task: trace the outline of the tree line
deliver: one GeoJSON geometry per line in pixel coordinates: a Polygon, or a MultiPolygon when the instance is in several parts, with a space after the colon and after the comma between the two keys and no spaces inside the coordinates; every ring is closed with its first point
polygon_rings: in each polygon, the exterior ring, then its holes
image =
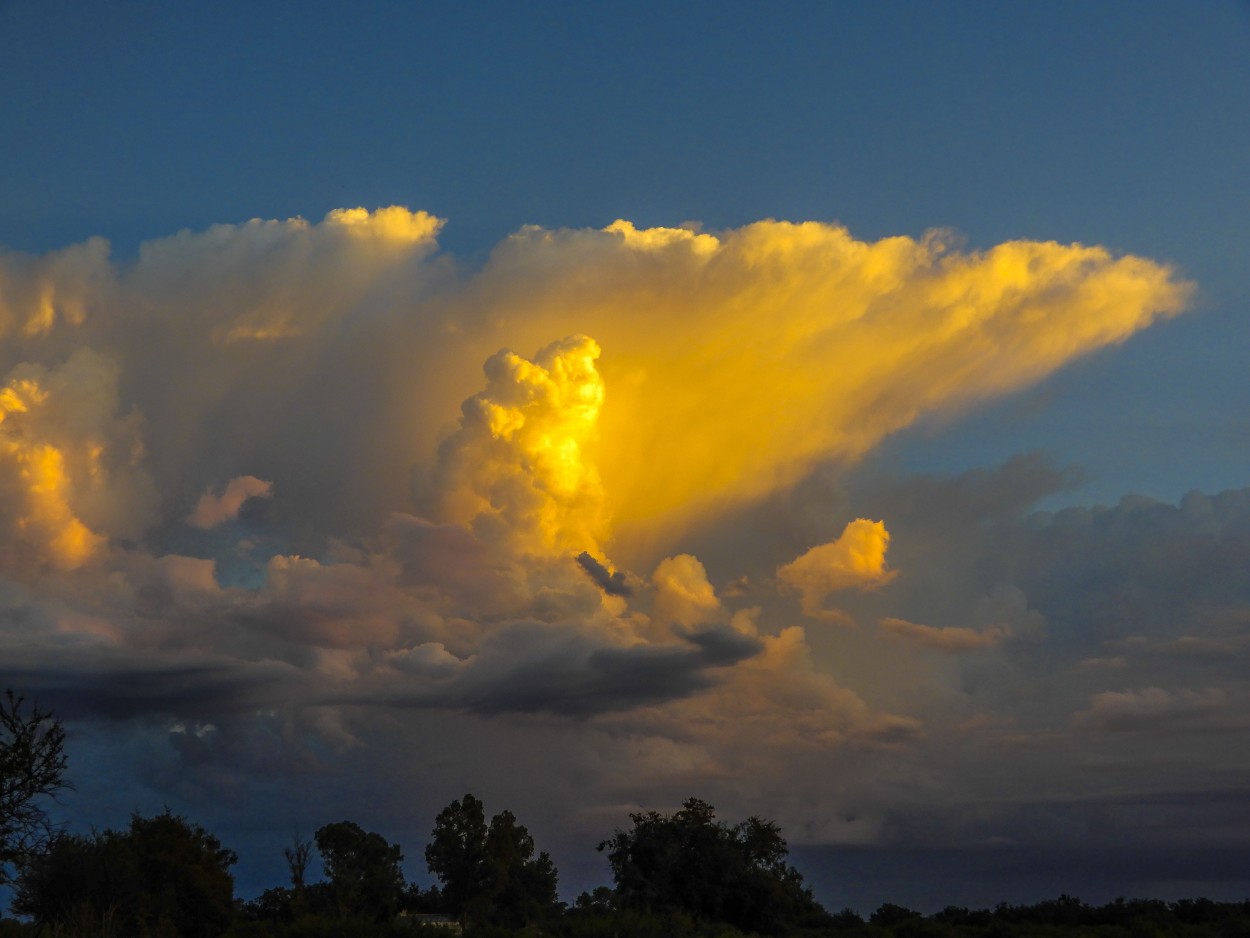
{"type": "Polygon", "coordinates": [[[393,938],[397,936],[464,934],[485,938],[516,935],[585,938],[731,938],[742,936],[1045,936],[1250,938],[1250,902],[1121,900],[1096,908],[1068,896],[1031,906],[998,905],[994,910],[950,907],[929,916],[887,902],[866,919],[850,909],[831,914],[818,903],[788,859],[788,846],[776,823],[755,816],[733,825],[719,820],[708,802],[689,797],[675,813],[639,812],[601,843],[613,882],[582,894],[570,905],[559,901],[557,867],[510,810],[489,817],[481,800],[469,793],[438,812],[423,857],[437,884],[427,887],[404,881],[402,847],[348,820],[323,825],[309,840],[297,834],[284,850],[289,880],[247,901],[236,897],[231,869],[239,858],[209,831],[169,810],[154,816],[133,815],[126,829],[74,834],[53,830],[43,806],[65,783],[64,734],[55,718],[9,693],[0,703],[0,883],[14,887],[9,911],[20,917],[0,919],[0,938],[39,936],[110,938],[393,938]],[[309,883],[306,875],[315,849],[325,878],[309,883]]]}

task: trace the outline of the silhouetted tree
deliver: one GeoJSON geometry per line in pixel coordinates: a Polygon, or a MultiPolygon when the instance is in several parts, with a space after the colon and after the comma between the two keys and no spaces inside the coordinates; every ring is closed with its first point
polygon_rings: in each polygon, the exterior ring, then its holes
{"type": "Polygon", "coordinates": [[[0,701],[0,886],[11,881],[14,869],[46,846],[52,833],[47,813],[40,800],[68,786],[64,779],[66,760],[63,750],[65,734],[59,720],[35,706],[25,710],[23,698],[8,690],[0,701]]]}
{"type": "Polygon", "coordinates": [[[341,915],[362,917],[382,921],[392,918],[397,914],[405,892],[405,884],[400,865],[404,857],[398,844],[390,844],[379,834],[365,831],[353,822],[343,821],[324,826],[316,832],[315,839],[341,915]]]}
{"type": "Polygon", "coordinates": [[[452,802],[437,815],[429,844],[424,848],[428,870],[439,879],[442,885],[442,894],[450,913],[463,916],[486,892],[489,880],[485,859],[485,845],[487,830],[482,802],[471,794],[466,794],[462,799],[452,802]]]}
{"type": "Polygon", "coordinates": [[[283,925],[290,924],[296,917],[294,899],[295,895],[292,889],[285,887],[270,887],[258,896],[241,904],[240,909],[243,920],[283,925]]]}
{"type": "Polygon", "coordinates": [[[492,922],[511,927],[518,927],[548,915],[557,905],[557,872],[548,854],[544,852],[535,857],[535,842],[525,827],[517,823],[513,814],[506,810],[492,818],[487,834],[484,853],[488,871],[488,917],[492,922]]]}
{"type": "Polygon", "coordinates": [[[208,938],[224,933],[234,916],[233,881],[228,868],[238,859],[208,831],[166,811],[147,819],[135,813],[126,832],[109,830],[86,837],[63,835],[54,839],[46,853],[31,860],[22,871],[12,909],[20,914],[30,915],[38,924],[96,934],[109,933],[153,935],[173,934],[190,938],[208,938]]]}
{"type": "Polygon", "coordinates": [[[298,892],[304,889],[305,881],[305,875],[313,846],[312,842],[304,839],[297,829],[294,834],[291,845],[282,850],[289,869],[293,889],[298,892]]]}
{"type": "Polygon", "coordinates": [[[891,928],[909,920],[923,918],[920,913],[909,908],[886,902],[877,908],[870,917],[870,922],[874,925],[891,928]]]}
{"type": "Polygon", "coordinates": [[[535,844],[527,829],[508,810],[495,815],[487,827],[482,802],[469,794],[449,805],[438,815],[426,853],[427,865],[442,884],[442,896],[448,911],[463,917],[470,917],[509,927],[518,927],[551,914],[557,908],[557,871],[547,852],[535,855],[535,844]]]}
{"type": "Polygon", "coordinates": [[[616,886],[616,901],[620,907],[663,913],[685,913],[707,921],[723,922],[748,931],[775,934],[801,923],[827,923],[827,916],[803,884],[800,874],[786,863],[788,848],[776,824],[753,817],[733,827],[716,821],[713,806],[697,798],[689,798],[675,815],[663,815],[654,811],[631,815],[632,829],[618,831],[598,848],[607,851],[616,886]]]}
{"type": "Polygon", "coordinates": [[[609,912],[616,908],[616,893],[611,887],[599,886],[592,891],[579,893],[573,907],[578,910],[590,912],[609,912]]]}

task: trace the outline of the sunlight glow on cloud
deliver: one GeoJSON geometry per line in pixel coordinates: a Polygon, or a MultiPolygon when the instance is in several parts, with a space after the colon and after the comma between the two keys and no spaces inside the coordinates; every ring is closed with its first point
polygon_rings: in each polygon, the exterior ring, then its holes
{"type": "Polygon", "coordinates": [[[370,212],[362,207],[332,210],[326,217],[326,225],[341,226],[355,236],[370,237],[402,243],[425,241],[434,238],[442,227],[443,221],[425,212],[411,212],[400,206],[391,206],[370,212]]]}
{"type": "Polygon", "coordinates": [[[1013,241],[984,252],[959,253],[942,234],[867,243],[855,240],[843,227],[765,221],[712,236],[674,228],[640,232],[619,221],[603,232],[525,229],[503,243],[466,293],[466,303],[491,310],[488,323],[522,333],[534,347],[555,336],[583,332],[599,342],[606,393],[595,451],[620,551],[627,553],[669,531],[685,529],[711,511],[765,495],[793,483],[818,460],[854,460],[925,413],[962,408],[1033,383],[1072,359],[1126,338],[1155,319],[1182,311],[1190,290],[1165,267],[1139,258],[1114,256],[1103,248],[1013,241]]]}
{"type": "Polygon", "coordinates": [[[30,571],[42,563],[64,571],[81,566],[102,550],[108,535],[133,536],[149,522],[154,499],[147,476],[140,466],[142,451],[136,420],[115,417],[117,370],[108,360],[87,349],[80,349],[62,364],[51,368],[28,362],[14,366],[0,392],[0,483],[5,491],[6,536],[0,548],[9,565],[30,571]]]}
{"type": "Polygon", "coordinates": [[[573,336],[544,347],[532,362],[504,348],[486,361],[487,389],[463,403],[460,429],[441,445],[428,509],[436,520],[457,523],[492,538],[507,535],[521,551],[567,553],[596,548],[604,530],[602,487],[595,467],[584,457],[584,448],[593,437],[604,396],[604,384],[594,364],[601,351],[594,341],[584,336],[573,336]]]}
{"type": "Polygon", "coordinates": [[[663,620],[691,626],[710,619],[720,608],[720,604],[708,579],[704,566],[692,555],[683,554],[663,560],[651,575],[655,591],[653,605],[655,615],[663,620]]]}
{"type": "Polygon", "coordinates": [[[778,578],[801,593],[804,614],[816,618],[828,618],[831,612],[822,608],[825,598],[833,592],[852,588],[873,589],[888,583],[897,573],[886,568],[886,558],[890,537],[883,522],[857,519],[848,524],[836,540],[813,548],[777,570],[778,578]]]}

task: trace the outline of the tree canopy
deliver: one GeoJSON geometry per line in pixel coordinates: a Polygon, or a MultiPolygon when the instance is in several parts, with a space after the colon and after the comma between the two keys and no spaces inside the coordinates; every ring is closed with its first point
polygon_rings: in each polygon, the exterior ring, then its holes
{"type": "Polygon", "coordinates": [[[536,857],[534,839],[508,810],[495,815],[487,826],[482,802],[470,793],[443,809],[438,815],[425,853],[429,870],[441,881],[443,899],[450,912],[461,916],[514,927],[548,916],[557,906],[557,871],[548,854],[543,852],[536,857]]]}
{"type": "Polygon", "coordinates": [[[1000,904],[992,910],[951,906],[930,915],[886,902],[867,918],[849,907],[832,916],[821,909],[787,859],[789,851],[776,823],[754,817],[733,825],[718,820],[710,803],[690,797],[676,813],[640,812],[603,844],[616,885],[583,893],[569,909],[556,901],[556,869],[511,811],[503,810],[486,822],[482,802],[468,794],[440,812],[425,856],[444,887],[425,890],[403,882],[400,847],[348,820],[325,825],[314,835],[327,880],[303,882],[310,845],[297,834],[285,855],[293,886],[271,887],[249,902],[235,903],[230,869],[237,857],[204,828],[166,810],[153,818],[134,814],[127,829],[57,836],[22,865],[10,911],[34,921],[0,920],[2,938],[70,936],[157,938],[408,938],[456,934],[445,913],[459,914],[465,933],[480,938],[550,935],[560,938],[919,938],[1055,938],[1202,937],[1250,935],[1250,903],[1132,899],[1094,907],[1068,895],[1027,907],[1000,904]]]}
{"type": "Polygon", "coordinates": [[[404,894],[405,884],[401,868],[403,854],[398,844],[390,844],[379,834],[365,831],[353,822],[343,821],[324,826],[316,832],[315,839],[341,915],[373,918],[381,921],[393,917],[398,911],[404,894]]]}
{"type": "Polygon", "coordinates": [[[31,916],[37,923],[87,934],[124,934],[175,935],[202,938],[219,935],[227,928],[234,914],[233,881],[229,869],[238,858],[206,830],[166,811],[150,818],[134,814],[126,831],[107,830],[87,836],[56,836],[45,853],[31,860],[23,870],[12,906],[17,913],[31,916]]]}
{"type": "Polygon", "coordinates": [[[616,885],[616,900],[619,906],[655,912],[684,913],[703,920],[727,923],[743,930],[775,934],[794,924],[821,918],[824,914],[802,882],[802,876],[787,863],[788,847],[775,823],[754,817],[732,826],[716,820],[713,806],[699,799],[690,797],[679,812],[669,815],[653,811],[631,814],[632,829],[617,831],[598,848],[606,852],[616,885]]]}
{"type": "Polygon", "coordinates": [[[487,829],[483,803],[471,794],[467,794],[461,799],[453,802],[438,813],[425,854],[428,870],[440,880],[443,898],[450,913],[464,915],[485,893],[490,882],[485,855],[487,829]]]}

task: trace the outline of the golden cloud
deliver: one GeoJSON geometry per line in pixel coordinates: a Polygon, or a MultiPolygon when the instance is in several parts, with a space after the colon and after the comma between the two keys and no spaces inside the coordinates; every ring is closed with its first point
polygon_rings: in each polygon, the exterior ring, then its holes
{"type": "Polygon", "coordinates": [[[966,407],[1034,383],[1075,358],[1116,342],[1184,308],[1191,289],[1163,265],[1137,257],[1117,257],[1104,248],[1019,240],[981,252],[958,252],[943,235],[861,242],[836,225],[766,221],[713,235],[677,229],[644,229],[620,220],[601,232],[525,229],[506,241],[457,302],[459,326],[533,346],[573,331],[592,336],[600,345],[605,394],[597,440],[587,450],[600,469],[619,554],[626,555],[727,505],[754,499],[789,485],[820,460],[852,461],[923,414],[966,407]]]}
{"type": "Polygon", "coordinates": [[[870,589],[884,585],[896,575],[885,567],[890,536],[883,522],[857,519],[847,524],[837,540],[813,548],[777,570],[778,579],[801,593],[804,614],[816,618],[840,618],[837,614],[821,608],[825,598],[831,593],[849,588],[870,589]]]}
{"type": "Polygon", "coordinates": [[[604,397],[604,384],[594,364],[600,353],[597,343],[584,336],[572,336],[544,347],[532,361],[504,348],[486,361],[487,389],[463,402],[460,429],[441,445],[434,489],[427,505],[436,520],[453,522],[480,531],[490,538],[505,537],[522,553],[573,553],[596,548],[606,523],[602,507],[602,489],[596,468],[584,456],[585,447],[593,438],[604,397]]]}

